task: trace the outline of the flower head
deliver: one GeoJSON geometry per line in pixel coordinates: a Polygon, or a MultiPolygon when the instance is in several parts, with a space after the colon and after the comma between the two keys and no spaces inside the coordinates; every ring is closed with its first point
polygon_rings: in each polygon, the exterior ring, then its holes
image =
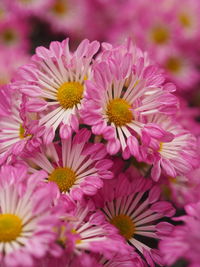
{"type": "Polygon", "coordinates": [[[0,89],[1,100],[0,103],[0,161],[1,163],[6,160],[9,156],[14,157],[19,156],[24,150],[28,151],[32,151],[42,143],[40,138],[42,131],[41,127],[38,127],[37,121],[29,118],[24,112],[22,105],[22,95],[17,91],[13,91],[9,86],[5,86],[0,89]]]}
{"type": "Polygon", "coordinates": [[[166,216],[171,217],[175,212],[171,204],[165,201],[159,201],[160,194],[160,190],[158,186],[153,186],[150,180],[137,176],[129,178],[122,173],[118,178],[108,181],[100,191],[94,198],[96,204],[104,214],[107,220],[119,230],[119,234],[126,240],[129,245],[137,249],[140,254],[144,256],[149,266],[154,266],[153,262],[157,262],[158,264],[162,264],[162,260],[157,250],[150,247],[144,242],[140,241],[142,237],[157,239],[171,231],[172,226],[165,222],[156,223],[158,220],[166,216]]]}
{"type": "Polygon", "coordinates": [[[46,180],[56,183],[62,193],[70,194],[74,199],[78,199],[82,198],[83,194],[90,195],[94,195],[103,185],[102,179],[108,179],[112,178],[112,172],[108,170],[112,165],[112,161],[105,158],[107,153],[103,144],[90,144],[88,141],[91,134],[87,129],[82,129],[73,137],[61,141],[61,146],[52,144],[42,148],[40,152],[36,152],[32,157],[28,156],[27,161],[30,165],[30,171],[35,172],[38,168],[38,167],[46,171],[48,176],[46,180]]]}
{"type": "Polygon", "coordinates": [[[175,90],[173,85],[169,84],[163,84],[164,78],[161,71],[155,66],[150,64],[144,54],[128,42],[123,46],[114,48],[109,44],[104,44],[105,51],[98,57],[97,62],[94,66],[94,72],[92,81],[86,81],[87,90],[86,95],[81,112],[84,122],[92,126],[92,130],[94,134],[101,135],[108,141],[107,145],[107,149],[110,154],[115,154],[122,149],[124,158],[128,158],[131,154],[139,158],[139,139],[142,133],[142,129],[145,125],[144,116],[157,113],[162,113],[173,114],[176,109],[176,98],[170,92],[175,90]]]}
{"type": "Polygon", "coordinates": [[[7,266],[32,266],[36,258],[41,258],[48,252],[51,243],[55,241],[56,235],[53,229],[57,220],[55,216],[52,212],[52,205],[58,194],[56,187],[52,184],[47,184],[42,181],[44,174],[42,171],[30,176],[27,173],[27,168],[23,165],[17,165],[14,167],[6,165],[2,167],[0,175],[0,263],[7,266]]]}
{"type": "Polygon", "coordinates": [[[72,255],[68,257],[69,265],[74,265],[71,263],[81,259],[85,252],[90,253],[91,257],[96,254],[106,257],[107,259],[111,259],[117,252],[121,255],[128,255],[127,248],[125,243],[122,238],[118,236],[117,231],[114,227],[110,226],[109,224],[102,215],[95,211],[95,207],[91,200],[90,201],[86,201],[74,203],[74,209],[64,218],[64,222],[61,224],[59,240],[66,250],[67,254],[68,253],[72,255]]]}
{"type": "MultiPolygon", "coordinates": [[[[198,157],[196,148],[197,144],[197,140],[189,131],[185,130],[182,126],[178,124],[176,120],[169,117],[159,115],[155,115],[148,118],[148,121],[155,123],[161,127],[166,133],[166,140],[161,141],[155,140],[152,138],[150,142],[148,142],[148,138],[146,138],[146,145],[150,148],[149,152],[145,147],[143,147],[144,151],[142,153],[144,156],[144,161],[148,162],[149,158],[148,159],[149,153],[153,153],[153,156],[151,155],[149,164],[153,164],[151,174],[153,179],[156,181],[158,180],[162,171],[169,176],[174,177],[187,173],[197,166],[198,162],[198,157]],[[172,135],[172,138],[169,136],[172,135]]],[[[143,132],[144,136],[146,135],[146,130],[149,131],[148,126],[146,126],[143,132]]]]}
{"type": "Polygon", "coordinates": [[[11,51],[15,50],[16,52],[27,51],[29,47],[29,41],[27,37],[29,28],[28,20],[25,24],[24,21],[19,19],[14,16],[8,16],[8,18],[4,20],[4,21],[0,23],[0,49],[3,50],[11,50],[11,51]]]}
{"type": "Polygon", "coordinates": [[[85,79],[87,79],[89,74],[90,65],[93,55],[97,52],[99,45],[97,41],[89,43],[88,39],[83,41],[82,42],[73,54],[69,50],[68,39],[60,43],[58,42],[52,42],[49,49],[42,47],[38,47],[36,50],[36,55],[33,56],[31,63],[24,66],[18,74],[18,79],[12,86],[16,88],[21,88],[21,92],[28,96],[25,102],[26,112],[35,112],[38,117],[39,124],[45,127],[44,138],[45,143],[49,143],[54,139],[56,129],[60,126],[60,131],[61,137],[66,137],[66,133],[71,134],[72,130],[77,131],[78,125],[78,112],[81,106],[82,100],[84,96],[85,79]]]}

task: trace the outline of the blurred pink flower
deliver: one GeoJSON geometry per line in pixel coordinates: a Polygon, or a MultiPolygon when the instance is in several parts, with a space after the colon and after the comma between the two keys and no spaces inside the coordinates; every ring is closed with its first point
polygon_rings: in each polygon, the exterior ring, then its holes
{"type": "Polygon", "coordinates": [[[24,19],[20,19],[14,16],[8,16],[8,18],[6,18],[2,21],[0,23],[0,49],[3,50],[9,50],[22,53],[23,51],[24,53],[28,51],[30,45],[30,41],[28,37],[29,31],[29,23],[24,19]]]}
{"type": "Polygon", "coordinates": [[[174,263],[179,259],[182,258],[186,259],[189,263],[189,267],[198,267],[200,260],[200,249],[199,245],[200,239],[200,201],[194,204],[186,205],[185,208],[187,215],[175,218],[177,222],[178,221],[182,221],[184,224],[175,227],[173,231],[169,236],[164,238],[160,243],[160,248],[165,263],[170,265],[174,263]]]}
{"type": "Polygon", "coordinates": [[[151,141],[145,131],[149,131],[147,123],[143,131],[143,139],[146,143],[141,149],[142,153],[144,157],[143,161],[148,162],[153,165],[151,172],[152,180],[158,181],[162,171],[169,176],[174,177],[174,178],[178,175],[186,174],[196,167],[198,163],[197,146],[197,139],[188,131],[183,128],[176,120],[166,116],[162,115],[156,115],[152,116],[148,116],[147,121],[149,123],[151,122],[160,126],[166,133],[166,140],[159,141],[152,138],[151,141]],[[147,147],[150,148],[148,151],[147,147]]]}

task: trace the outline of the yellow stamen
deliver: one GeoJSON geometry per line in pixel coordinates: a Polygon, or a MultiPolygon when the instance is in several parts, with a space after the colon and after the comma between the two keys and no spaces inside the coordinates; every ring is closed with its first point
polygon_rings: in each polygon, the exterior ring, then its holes
{"type": "Polygon", "coordinates": [[[31,136],[31,134],[29,134],[25,133],[25,130],[23,126],[21,125],[23,124],[20,124],[19,131],[19,135],[20,139],[23,139],[28,136],[31,136]]]}
{"type": "Polygon", "coordinates": [[[80,103],[81,100],[83,96],[83,90],[84,92],[83,85],[78,82],[65,82],[58,90],[57,95],[57,99],[62,107],[66,109],[71,108],[80,103]]]}
{"type": "Polygon", "coordinates": [[[5,29],[5,30],[2,34],[2,39],[3,39],[5,43],[9,44],[13,42],[14,40],[15,42],[16,37],[16,33],[11,29],[5,29]]]}
{"type": "Polygon", "coordinates": [[[52,9],[53,13],[60,15],[65,15],[67,11],[67,7],[66,2],[67,1],[57,0],[53,6],[52,9]]]}
{"type": "Polygon", "coordinates": [[[181,13],[179,16],[179,20],[181,24],[184,28],[189,28],[191,25],[192,24],[191,21],[190,16],[189,18],[188,14],[184,13],[181,13]]]}
{"type": "Polygon", "coordinates": [[[56,168],[49,176],[48,180],[56,183],[58,186],[61,192],[65,192],[69,191],[69,190],[74,184],[76,180],[76,175],[74,171],[69,168],[65,168],[59,167],[60,168],[56,168]]]}
{"type": "Polygon", "coordinates": [[[178,73],[180,71],[181,67],[181,63],[179,58],[175,57],[172,57],[168,58],[168,59],[166,63],[166,69],[174,73],[178,73]]]}
{"type": "Polygon", "coordinates": [[[126,100],[119,98],[111,100],[108,104],[106,114],[108,117],[109,122],[112,123],[112,122],[117,126],[123,126],[129,123],[133,120],[133,115],[131,109],[132,107],[126,100]]]}
{"type": "Polygon", "coordinates": [[[167,43],[169,39],[169,34],[168,30],[164,27],[160,26],[158,26],[154,28],[151,33],[151,37],[154,42],[155,43],[161,45],[167,43]]]}
{"type": "Polygon", "coordinates": [[[0,214],[0,242],[8,242],[16,240],[20,235],[22,230],[22,220],[17,216],[13,214],[0,214]]]}
{"type": "Polygon", "coordinates": [[[133,222],[129,216],[121,214],[121,215],[114,216],[110,222],[112,224],[117,228],[119,229],[119,233],[127,240],[129,240],[134,234],[135,230],[135,226],[133,222]]]}
{"type": "Polygon", "coordinates": [[[159,147],[158,152],[161,152],[163,148],[163,142],[160,142],[160,146],[159,147]]]}

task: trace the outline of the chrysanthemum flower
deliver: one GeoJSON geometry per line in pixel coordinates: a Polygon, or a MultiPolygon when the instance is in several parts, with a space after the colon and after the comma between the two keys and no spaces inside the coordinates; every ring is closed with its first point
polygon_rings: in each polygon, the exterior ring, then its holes
{"type": "MultiPolygon", "coordinates": [[[[142,129],[145,124],[143,117],[148,114],[163,113],[169,114],[174,112],[176,108],[176,98],[170,92],[176,90],[172,84],[163,84],[164,78],[161,71],[155,66],[150,64],[140,50],[134,47],[127,42],[127,47],[123,46],[115,48],[108,44],[104,45],[105,51],[99,57],[94,67],[94,73],[92,81],[86,81],[87,90],[81,113],[85,123],[92,126],[92,130],[94,134],[101,135],[108,141],[107,145],[107,149],[110,154],[116,154],[121,148],[126,158],[132,154],[137,157],[140,157],[139,151],[139,143],[137,138],[141,136],[142,129]]],[[[153,123],[150,127],[154,127],[153,123]]],[[[155,126],[158,130],[159,126],[155,126]]]]}
{"type": "Polygon", "coordinates": [[[186,43],[191,42],[194,44],[193,42],[199,40],[200,36],[199,32],[200,22],[199,16],[200,8],[200,4],[198,0],[194,0],[186,1],[188,0],[183,0],[181,6],[179,2],[180,1],[174,0],[172,2],[171,0],[171,5],[170,10],[173,15],[174,24],[175,24],[179,31],[178,38],[180,43],[185,44],[183,43],[188,44],[186,43]]]}
{"type": "Polygon", "coordinates": [[[136,249],[145,259],[149,266],[154,266],[154,262],[162,265],[162,259],[157,249],[152,249],[141,237],[157,239],[162,238],[162,236],[167,234],[171,230],[172,226],[164,221],[159,223],[156,221],[166,216],[171,217],[175,211],[171,204],[165,201],[159,201],[160,194],[160,190],[158,186],[152,186],[151,180],[140,177],[131,177],[131,181],[122,173],[118,178],[108,181],[96,196],[94,197],[96,205],[100,208],[105,215],[106,219],[119,230],[119,234],[124,237],[128,244],[136,249]]]}
{"type": "Polygon", "coordinates": [[[180,217],[174,218],[178,221],[182,221],[184,224],[175,227],[173,231],[169,236],[164,238],[160,243],[160,248],[165,264],[171,265],[179,259],[185,259],[189,262],[188,266],[193,267],[198,267],[200,260],[200,249],[199,245],[200,239],[200,202],[196,202],[198,203],[187,205],[185,208],[187,215],[180,217]]]}
{"type": "MultiPolygon", "coordinates": [[[[197,155],[197,141],[195,137],[188,131],[183,128],[176,120],[169,117],[159,115],[155,115],[148,118],[148,122],[152,122],[157,124],[170,134],[170,132],[173,136],[173,139],[160,142],[156,140],[151,139],[149,143],[148,138],[146,138],[147,143],[145,144],[150,148],[149,152],[144,146],[143,156],[144,154],[144,161],[148,162],[148,156],[152,151],[153,155],[153,159],[151,156],[151,162],[153,165],[151,172],[152,177],[156,182],[160,176],[162,171],[169,176],[174,177],[178,175],[186,174],[190,171],[196,166],[198,162],[197,155]]],[[[143,133],[145,137],[145,133],[146,128],[143,133]]]]}
{"type": "Polygon", "coordinates": [[[84,202],[83,203],[77,202],[74,206],[73,211],[64,218],[64,221],[61,226],[60,231],[59,242],[64,246],[69,254],[68,259],[68,266],[75,266],[74,262],[81,260],[85,252],[91,254],[91,261],[92,259],[93,253],[98,254],[107,258],[107,259],[111,259],[117,252],[119,256],[120,255],[128,255],[127,246],[126,244],[120,236],[118,236],[117,231],[114,227],[110,226],[109,224],[101,214],[95,212],[94,204],[90,201],[84,202]]]}
{"type": "Polygon", "coordinates": [[[2,167],[0,174],[0,264],[3,266],[33,266],[35,259],[43,257],[47,252],[52,242],[54,242],[56,238],[56,234],[53,228],[55,225],[57,219],[53,213],[51,207],[58,194],[57,189],[53,184],[47,184],[42,181],[44,174],[42,171],[30,176],[27,175],[27,169],[23,166],[12,167],[7,165],[2,167]]]}
{"type": "Polygon", "coordinates": [[[34,121],[31,117],[31,124],[29,119],[24,112],[24,110],[21,105],[22,97],[19,91],[14,91],[7,86],[5,86],[0,89],[0,151],[0,164],[4,161],[10,156],[20,156],[20,154],[25,149],[32,152],[35,148],[41,144],[41,140],[40,136],[43,131],[37,124],[36,120],[34,121]]]}
{"type": "Polygon", "coordinates": [[[47,9],[44,9],[41,15],[43,15],[43,18],[47,20],[55,31],[58,32],[70,33],[76,36],[80,36],[81,35],[81,31],[85,31],[84,27],[85,25],[86,14],[87,6],[87,1],[75,0],[51,0],[51,3],[47,9]]]}
{"type": "Polygon", "coordinates": [[[14,50],[17,52],[23,50],[24,52],[28,50],[29,46],[28,34],[29,26],[28,22],[27,20],[25,24],[24,21],[19,19],[14,16],[9,16],[9,17],[0,23],[0,49],[9,50],[14,50]]]}
{"type": "Polygon", "coordinates": [[[194,85],[196,85],[200,77],[198,70],[195,64],[194,65],[195,59],[188,55],[186,58],[185,53],[185,49],[181,49],[173,46],[174,47],[169,47],[162,59],[161,57],[159,61],[159,62],[166,71],[167,76],[169,80],[173,81],[177,86],[179,90],[179,91],[183,91],[185,89],[193,89],[194,85]]]}
{"type": "Polygon", "coordinates": [[[43,47],[36,48],[36,54],[29,65],[28,64],[21,68],[18,75],[18,79],[12,87],[21,88],[21,92],[28,96],[25,104],[27,112],[37,112],[39,123],[41,126],[45,126],[46,130],[44,134],[44,139],[45,143],[50,143],[54,138],[56,129],[60,126],[60,134],[62,138],[65,138],[71,134],[72,129],[77,131],[78,125],[78,114],[84,94],[84,80],[88,79],[90,65],[93,55],[97,52],[99,45],[97,41],[89,43],[88,39],[83,41],[82,42],[74,53],[69,52],[68,38],[61,43],[57,42],[51,42],[49,50],[43,47]]]}
{"type": "Polygon", "coordinates": [[[69,138],[61,141],[61,147],[53,144],[44,147],[40,152],[36,153],[31,156],[27,155],[30,159],[28,159],[28,163],[30,163],[30,171],[35,172],[38,168],[38,167],[46,171],[48,175],[47,180],[57,184],[61,192],[69,194],[75,199],[80,199],[83,194],[90,195],[94,195],[103,185],[102,179],[109,179],[113,177],[112,172],[108,170],[112,165],[112,161],[108,159],[104,159],[107,153],[104,145],[100,143],[96,144],[88,143],[91,133],[86,129],[81,129],[73,138],[69,138]]]}

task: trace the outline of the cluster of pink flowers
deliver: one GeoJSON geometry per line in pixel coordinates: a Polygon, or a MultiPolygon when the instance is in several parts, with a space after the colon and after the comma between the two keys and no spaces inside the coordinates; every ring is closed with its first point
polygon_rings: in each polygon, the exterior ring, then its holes
{"type": "Polygon", "coordinates": [[[195,123],[193,113],[186,117],[183,112],[189,108],[175,95],[176,87],[165,79],[163,71],[157,66],[129,39],[118,46],[84,39],[72,53],[69,47],[69,38],[61,42],[53,41],[48,48],[38,47],[30,60],[18,69],[10,83],[0,87],[0,265],[8,267],[47,266],[92,267],[131,266],[140,267],[170,264],[180,257],[186,257],[192,264],[198,262],[199,248],[193,248],[198,241],[199,216],[194,205],[189,203],[199,201],[198,191],[199,183],[191,173],[198,175],[199,156],[197,152],[199,125],[195,123]],[[175,214],[175,207],[185,206],[189,216],[181,217],[185,224],[181,226],[175,226],[170,218],[175,214]],[[192,236],[187,237],[189,227],[192,236]],[[194,129],[190,131],[189,122],[194,129]]]}
{"type": "Polygon", "coordinates": [[[183,266],[200,267],[200,164],[200,154],[198,150],[200,143],[200,110],[198,85],[200,81],[199,63],[200,21],[200,0],[167,0],[0,0],[0,267],[138,267],[175,266],[178,261],[183,262],[183,266]]]}
{"type": "Polygon", "coordinates": [[[199,80],[198,64],[199,54],[199,47],[200,35],[199,31],[200,21],[199,15],[200,11],[200,5],[199,0],[183,0],[180,5],[180,0],[155,0],[153,4],[151,0],[128,0],[124,1],[108,0],[2,0],[0,4],[0,46],[20,47],[26,52],[31,42],[30,38],[33,32],[38,30],[35,26],[35,24],[31,25],[33,20],[39,20],[47,25],[44,31],[51,31],[55,34],[60,34],[65,37],[69,36],[78,42],[83,38],[87,38],[91,40],[95,39],[117,43],[121,42],[126,37],[131,37],[137,45],[141,48],[148,51],[151,58],[157,62],[165,71],[168,79],[176,83],[179,93],[195,89],[199,80]]]}

